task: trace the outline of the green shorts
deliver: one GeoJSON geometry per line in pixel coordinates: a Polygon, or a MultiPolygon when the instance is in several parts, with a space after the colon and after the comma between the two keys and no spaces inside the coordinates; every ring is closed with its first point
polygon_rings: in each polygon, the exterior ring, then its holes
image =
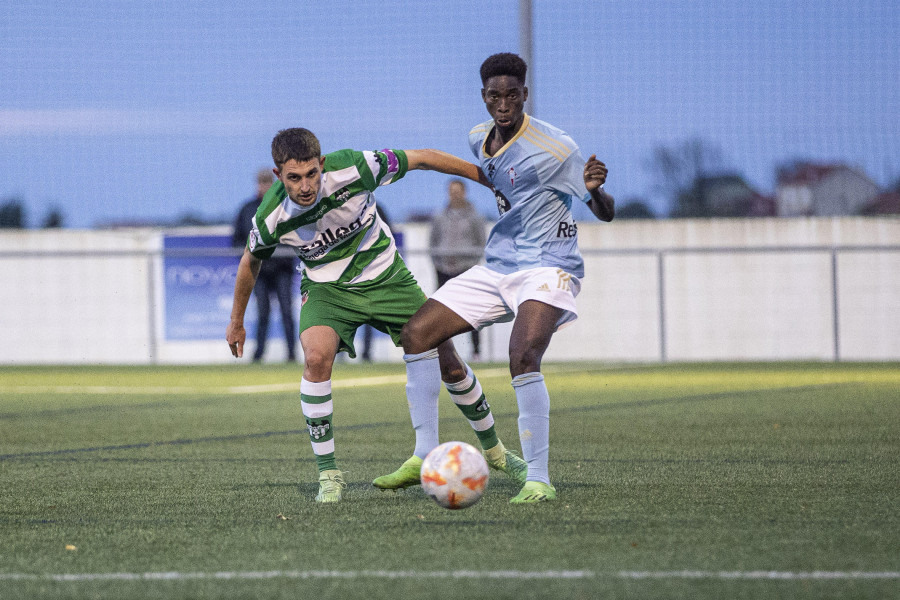
{"type": "Polygon", "coordinates": [[[386,271],[374,280],[354,285],[312,282],[305,277],[301,283],[302,305],[299,321],[299,334],[312,326],[328,326],[336,331],[340,339],[338,351],[346,351],[351,358],[356,358],[354,343],[355,334],[358,327],[367,324],[390,336],[396,346],[401,346],[400,335],[402,327],[428,299],[398,254],[393,265],[386,271]]]}

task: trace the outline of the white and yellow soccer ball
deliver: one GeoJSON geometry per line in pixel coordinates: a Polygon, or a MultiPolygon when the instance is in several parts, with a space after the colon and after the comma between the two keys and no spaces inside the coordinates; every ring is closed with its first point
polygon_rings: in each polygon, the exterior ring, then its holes
{"type": "Polygon", "coordinates": [[[471,445],[463,442],[452,441],[441,444],[428,453],[423,462],[421,469],[421,484],[424,491],[439,505],[448,509],[459,509],[468,507],[476,503],[482,497],[489,478],[489,468],[482,454],[471,445]]]}

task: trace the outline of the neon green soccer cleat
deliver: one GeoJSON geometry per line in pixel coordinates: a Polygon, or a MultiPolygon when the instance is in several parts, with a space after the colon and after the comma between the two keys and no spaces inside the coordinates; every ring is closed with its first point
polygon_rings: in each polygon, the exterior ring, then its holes
{"type": "Polygon", "coordinates": [[[525,485],[528,472],[528,466],[526,461],[511,451],[506,449],[501,441],[499,444],[490,449],[482,452],[490,468],[503,472],[514,481],[520,485],[525,485]]]}
{"type": "Polygon", "coordinates": [[[344,492],[347,486],[343,478],[343,473],[338,470],[326,470],[319,473],[319,492],[315,499],[316,502],[323,503],[331,503],[338,502],[347,496],[344,492]]]}
{"type": "Polygon", "coordinates": [[[519,494],[510,500],[510,504],[515,504],[536,503],[554,500],[556,497],[556,489],[551,485],[535,481],[527,481],[519,494]]]}
{"type": "Polygon", "coordinates": [[[378,477],[373,481],[373,485],[378,488],[384,490],[391,490],[402,489],[421,484],[421,475],[420,475],[423,459],[416,456],[412,456],[401,465],[397,470],[390,474],[378,477]]]}

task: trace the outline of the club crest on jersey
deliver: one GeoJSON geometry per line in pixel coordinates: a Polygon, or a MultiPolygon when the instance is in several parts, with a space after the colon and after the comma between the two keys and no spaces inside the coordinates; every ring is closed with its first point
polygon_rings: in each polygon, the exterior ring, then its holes
{"type": "Polygon", "coordinates": [[[335,196],[335,202],[340,204],[344,204],[351,196],[351,192],[347,186],[341,188],[335,196]]]}
{"type": "Polygon", "coordinates": [[[493,162],[490,162],[488,166],[488,178],[492,180],[493,181],[496,168],[493,162]]]}
{"type": "Polygon", "coordinates": [[[509,176],[511,186],[515,186],[515,180],[517,176],[517,173],[514,167],[510,167],[507,171],[507,175],[509,176]]]}

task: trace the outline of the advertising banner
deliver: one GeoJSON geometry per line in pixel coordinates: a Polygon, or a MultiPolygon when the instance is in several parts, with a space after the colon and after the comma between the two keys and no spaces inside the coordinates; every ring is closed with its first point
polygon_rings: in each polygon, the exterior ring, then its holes
{"type": "MultiPolygon", "coordinates": [[[[163,267],[165,319],[164,336],[168,341],[224,339],[226,327],[229,323],[236,274],[240,257],[227,254],[231,247],[230,235],[165,235],[163,243],[164,253],[163,267]]],[[[244,324],[249,331],[255,330],[256,311],[252,303],[244,324]]]]}
{"type": "MultiPolygon", "coordinates": [[[[230,236],[221,234],[191,235],[165,234],[163,241],[164,254],[163,262],[164,337],[166,341],[224,340],[226,328],[230,319],[236,274],[240,258],[232,247],[230,236]]],[[[276,298],[273,297],[268,332],[268,340],[284,340],[284,332],[276,298]]],[[[244,321],[249,341],[256,338],[257,310],[255,298],[250,299],[244,321]]],[[[299,272],[293,279],[293,307],[296,319],[301,308],[299,272]]],[[[402,249],[403,233],[393,232],[398,248],[402,249]]],[[[381,332],[374,332],[376,337],[382,336],[381,332]]]]}
{"type": "MultiPolygon", "coordinates": [[[[232,248],[230,235],[177,235],[167,234],[164,238],[163,280],[164,286],[164,336],[167,341],[223,340],[230,318],[236,274],[240,258],[232,248]]],[[[268,340],[284,340],[284,334],[280,313],[277,309],[277,301],[273,296],[272,301],[275,305],[271,311],[268,329],[268,340]]],[[[249,341],[256,338],[257,318],[256,302],[252,297],[247,308],[244,322],[249,341]]],[[[294,312],[299,312],[300,280],[299,274],[293,280],[294,312]]]]}

